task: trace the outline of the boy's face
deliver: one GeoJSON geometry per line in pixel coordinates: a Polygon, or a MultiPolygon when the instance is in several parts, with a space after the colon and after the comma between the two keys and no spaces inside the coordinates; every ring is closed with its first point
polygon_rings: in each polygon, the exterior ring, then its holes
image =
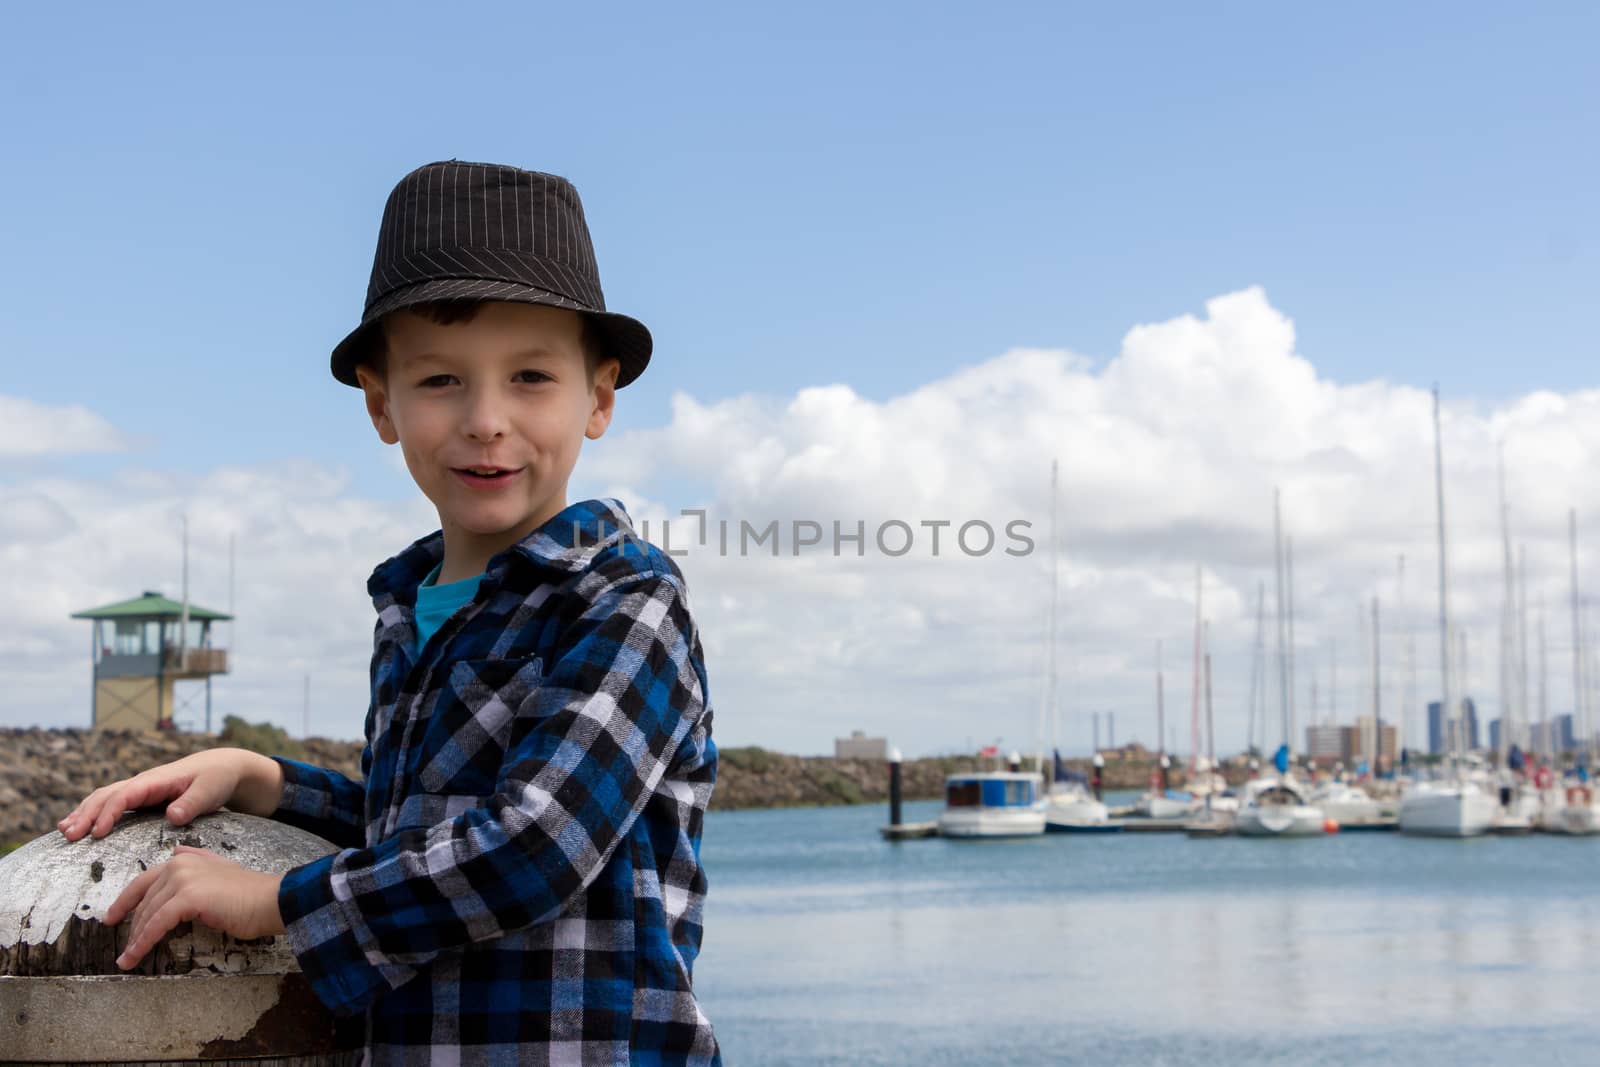
{"type": "Polygon", "coordinates": [[[584,361],[581,316],[570,310],[506,302],[487,302],[468,321],[441,325],[406,310],[390,314],[382,322],[387,350],[383,374],[363,365],[356,372],[378,435],[387,444],[399,443],[412,478],[437,509],[447,548],[441,582],[479,574],[490,558],[566,507],[567,484],[584,438],[600,438],[611,420],[618,363],[603,359],[591,384],[584,361]]]}

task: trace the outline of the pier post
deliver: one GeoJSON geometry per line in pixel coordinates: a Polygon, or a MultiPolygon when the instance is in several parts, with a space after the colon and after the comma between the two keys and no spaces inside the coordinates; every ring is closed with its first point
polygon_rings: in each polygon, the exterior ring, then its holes
{"type": "Polygon", "coordinates": [[[898,748],[891,748],[888,754],[889,760],[889,826],[894,827],[902,825],[902,757],[898,748]]]}

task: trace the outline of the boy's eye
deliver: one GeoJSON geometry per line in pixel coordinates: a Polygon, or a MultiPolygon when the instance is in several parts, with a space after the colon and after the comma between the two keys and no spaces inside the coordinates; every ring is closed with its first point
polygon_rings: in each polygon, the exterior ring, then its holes
{"type": "Polygon", "coordinates": [[[542,371],[534,370],[524,370],[519,372],[516,377],[518,381],[533,383],[543,382],[551,380],[549,376],[542,371]]]}
{"type": "Polygon", "coordinates": [[[436,388],[446,386],[454,382],[454,375],[438,374],[427,377],[418,384],[424,388],[436,388]]]}

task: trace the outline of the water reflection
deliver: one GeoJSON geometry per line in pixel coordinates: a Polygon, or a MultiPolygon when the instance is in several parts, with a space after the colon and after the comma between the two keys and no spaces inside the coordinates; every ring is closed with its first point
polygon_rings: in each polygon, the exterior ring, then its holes
{"type": "Polygon", "coordinates": [[[876,809],[713,814],[704,853],[713,885],[696,985],[733,1064],[1056,1062],[1059,1049],[1109,1064],[1187,1062],[1204,1052],[1230,1063],[1390,1061],[1492,1062],[1488,1050],[1511,1042],[1522,1059],[1538,1054],[1555,1063],[1600,1036],[1585,990],[1596,988],[1593,885],[1600,872],[1600,850],[1542,838],[1473,843],[1417,842],[1388,835],[1350,835],[1301,842],[1199,841],[1150,835],[1036,840],[977,846],[938,840],[885,845],[875,837],[876,809]]]}

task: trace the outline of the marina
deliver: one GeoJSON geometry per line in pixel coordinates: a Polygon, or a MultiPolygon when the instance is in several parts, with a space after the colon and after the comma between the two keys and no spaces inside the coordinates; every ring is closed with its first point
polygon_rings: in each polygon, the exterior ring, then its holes
{"type": "MultiPolygon", "coordinates": [[[[1148,833],[886,843],[875,834],[884,808],[873,806],[710,813],[704,856],[711,888],[696,987],[733,1063],[853,1065],[1014,1063],[1183,1064],[1198,1058],[1229,1064],[1503,1063],[1508,1054],[1537,1065],[1587,1062],[1600,1034],[1585,991],[1600,981],[1600,851],[1587,842],[1551,834],[1458,840],[1353,832],[1277,841],[1148,833]]],[[[937,817],[937,801],[906,803],[908,823],[937,817]]],[[[1135,793],[1107,793],[1113,809],[1131,804],[1135,793]]]]}

